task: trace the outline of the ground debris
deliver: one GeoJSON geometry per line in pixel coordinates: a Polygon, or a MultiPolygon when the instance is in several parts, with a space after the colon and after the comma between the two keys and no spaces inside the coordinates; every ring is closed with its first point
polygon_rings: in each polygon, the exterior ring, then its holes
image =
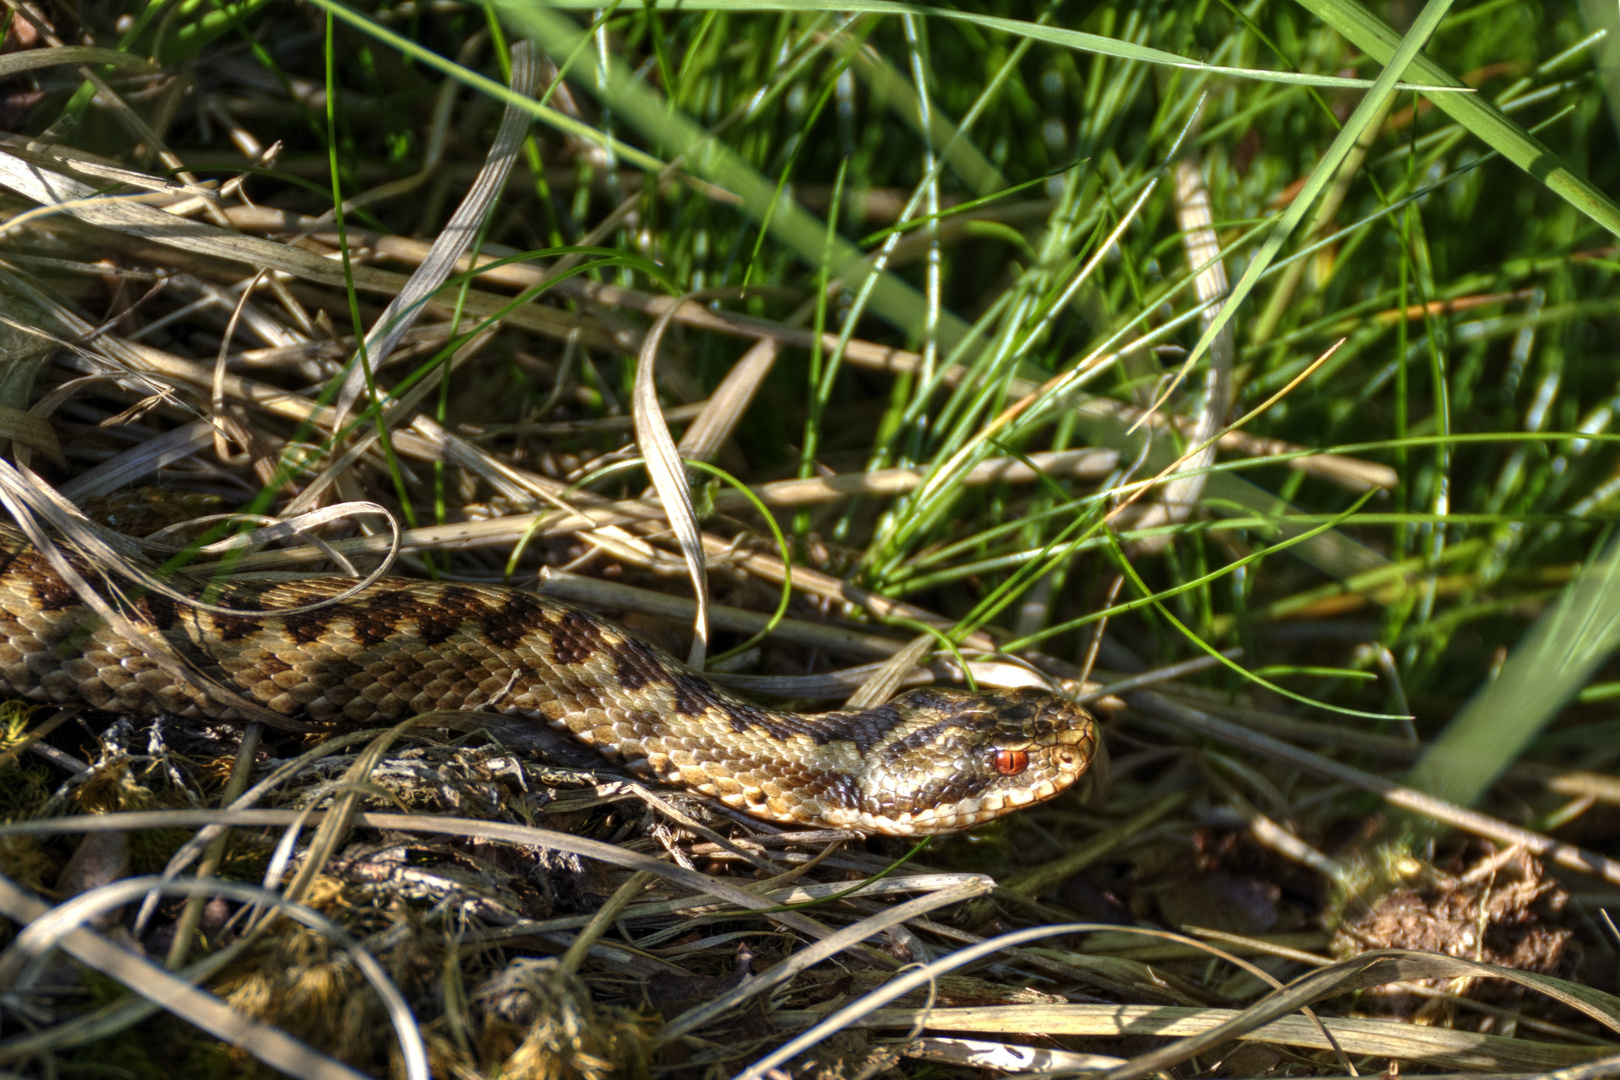
{"type": "MultiPolygon", "coordinates": [[[[1429,951],[1499,966],[1566,978],[1573,976],[1581,958],[1572,931],[1559,925],[1569,895],[1556,881],[1546,876],[1540,862],[1520,848],[1490,853],[1462,872],[1452,874],[1405,854],[1388,860],[1378,873],[1371,874],[1345,901],[1330,940],[1330,951],[1343,958],[1378,949],[1407,949],[1429,951]]],[[[1452,980],[1446,989],[1478,998],[1499,997],[1514,990],[1495,979],[1452,980]]],[[[1404,996],[1398,988],[1390,988],[1384,996],[1404,996]]]]}

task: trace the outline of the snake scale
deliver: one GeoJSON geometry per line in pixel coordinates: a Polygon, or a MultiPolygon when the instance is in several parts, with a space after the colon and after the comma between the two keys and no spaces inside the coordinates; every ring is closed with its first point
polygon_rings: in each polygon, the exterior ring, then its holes
{"type": "MultiPolygon", "coordinates": [[[[226,583],[212,599],[217,606],[271,615],[214,615],[150,593],[124,605],[125,612],[161,636],[192,669],[277,714],[328,724],[389,722],[435,710],[480,710],[544,721],[640,776],[694,789],[752,815],[775,821],[894,835],[942,833],[964,828],[1059,794],[1085,772],[1097,747],[1094,724],[1085,710],[1056,695],[1028,688],[973,693],[936,687],[913,690],[873,709],[807,714],[763,708],[727,693],[667,654],[584,609],[515,588],[386,578],[351,599],[313,612],[274,614],[335,596],[356,584],[353,578],[319,577],[294,581],[226,583]]],[[[26,698],[128,713],[239,720],[237,711],[168,671],[101,619],[12,525],[0,525],[0,687],[26,698]]],[[[101,595],[111,595],[103,578],[71,554],[70,561],[101,595]]]]}

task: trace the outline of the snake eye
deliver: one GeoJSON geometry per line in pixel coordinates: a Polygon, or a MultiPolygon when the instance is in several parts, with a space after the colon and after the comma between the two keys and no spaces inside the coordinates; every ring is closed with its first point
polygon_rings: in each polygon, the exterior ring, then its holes
{"type": "Polygon", "coordinates": [[[997,772],[1004,776],[1016,776],[1022,773],[1027,769],[1029,762],[1028,752],[1024,750],[999,750],[994,753],[993,763],[997,772]]]}

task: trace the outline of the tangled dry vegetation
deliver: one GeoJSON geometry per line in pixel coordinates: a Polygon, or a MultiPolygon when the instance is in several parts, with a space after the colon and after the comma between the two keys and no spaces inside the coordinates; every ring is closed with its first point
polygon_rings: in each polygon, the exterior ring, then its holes
{"type": "MultiPolygon", "coordinates": [[[[520,720],[434,715],[390,729],[310,733],[10,705],[0,755],[1,1068],[26,1075],[540,1078],[1074,1074],[1109,1076],[1620,1075],[1616,942],[1604,911],[1620,897],[1612,721],[1581,712],[1506,772],[1477,811],[1403,777],[1592,548],[1602,450],[1516,460],[1554,507],[1506,498],[1420,549],[1432,481],[1369,403],[1388,335],[1523,302],[1537,283],[1464,276],[1416,299],[1367,277],[1365,293],[1337,294],[1328,254],[1271,280],[1259,336],[1212,321],[1243,215],[1270,213],[1300,165],[1283,155],[1239,184],[1237,115],[1276,148],[1242,80],[1179,84],[1142,59],[1080,54],[997,28],[941,27],[914,14],[750,16],[633,7],[586,37],[508,46],[479,9],[403,4],[358,28],[347,9],[285,2],[122,10],[9,1],[0,168],[0,421],[13,446],[0,497],[68,543],[121,534],[120,558],[178,575],[373,572],[528,585],[595,609],[681,656],[693,646],[693,556],[706,562],[707,671],[742,691],[813,709],[931,681],[1054,687],[1097,712],[1112,761],[1064,798],[931,845],[776,827],[622,775],[520,720]],[[1017,137],[993,155],[931,123],[911,80],[926,69],[955,118],[977,99],[1017,137]],[[463,86],[384,34],[431,29],[465,70],[513,86],[528,105],[463,86]],[[635,128],[649,86],[667,89],[708,134],[685,145],[635,128]],[[1155,419],[1146,410],[1206,330],[1211,359],[1155,419]],[[1153,135],[1132,101],[1163,75],[1153,135]],[[1537,548],[1528,527],[1566,530],[1537,548]]],[[[1190,5],[1121,5],[1094,28],[1162,46],[1190,5]]],[[[1366,124],[1373,154],[1446,129],[1424,104],[1366,124]]],[[[1532,322],[1481,329],[1481,357],[1533,346],[1532,322]]],[[[1379,73],[1323,30],[1312,69],[1379,73]]],[[[1565,230],[1558,267],[1604,263],[1586,224],[1565,230]]],[[[1330,256],[1368,259],[1363,217],[1330,256]]],[[[1458,169],[1456,138],[1411,153],[1458,169]]]]}

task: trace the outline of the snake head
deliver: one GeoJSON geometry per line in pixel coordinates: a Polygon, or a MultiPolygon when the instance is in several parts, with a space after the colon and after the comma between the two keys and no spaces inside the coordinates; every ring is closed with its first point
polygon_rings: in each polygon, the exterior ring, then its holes
{"type": "Polygon", "coordinates": [[[1043,690],[1024,688],[974,692],[926,687],[903,694],[882,708],[895,710],[900,719],[870,750],[864,764],[861,798],[865,830],[897,835],[921,835],[961,830],[1058,794],[1073,784],[1092,762],[1096,749],[1096,726],[1089,712],[1064,698],[1043,690]]]}

